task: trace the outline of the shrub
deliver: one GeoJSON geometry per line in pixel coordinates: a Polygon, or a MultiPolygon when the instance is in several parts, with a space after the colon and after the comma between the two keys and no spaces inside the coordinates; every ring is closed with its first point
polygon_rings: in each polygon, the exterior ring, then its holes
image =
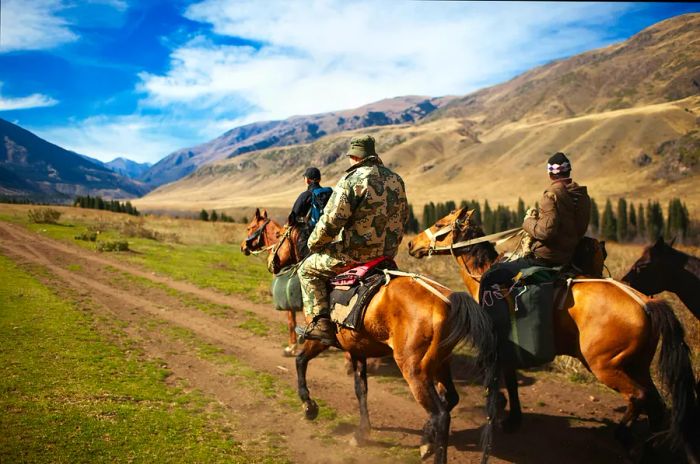
{"type": "Polygon", "coordinates": [[[86,233],[79,234],[74,237],[75,240],[79,240],[95,242],[97,237],[97,233],[95,232],[84,232],[86,233]]]}
{"type": "Polygon", "coordinates": [[[50,208],[44,208],[40,209],[30,209],[28,212],[28,216],[30,221],[36,223],[56,224],[62,213],[54,209],[50,208]]]}
{"type": "Polygon", "coordinates": [[[116,241],[105,241],[97,242],[96,249],[101,252],[124,251],[129,251],[129,246],[127,241],[114,240],[116,241]]]}

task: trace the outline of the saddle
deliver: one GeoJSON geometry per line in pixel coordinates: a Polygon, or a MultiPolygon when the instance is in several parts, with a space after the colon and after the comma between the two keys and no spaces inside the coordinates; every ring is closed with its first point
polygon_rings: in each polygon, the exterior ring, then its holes
{"type": "Polygon", "coordinates": [[[353,268],[338,275],[331,280],[330,304],[331,310],[331,319],[340,326],[360,331],[367,307],[372,298],[378,291],[385,281],[383,270],[388,269],[394,270],[398,269],[393,259],[386,257],[381,257],[353,268]]]}

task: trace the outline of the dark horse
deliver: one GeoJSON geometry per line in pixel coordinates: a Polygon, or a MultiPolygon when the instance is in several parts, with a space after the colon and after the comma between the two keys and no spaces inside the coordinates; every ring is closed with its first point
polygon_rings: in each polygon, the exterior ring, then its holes
{"type": "Polygon", "coordinates": [[[663,238],[659,238],[654,244],[645,248],[642,255],[632,266],[622,280],[631,286],[647,295],[652,295],[667,291],[675,293],[683,302],[696,318],[700,319],[700,259],[673,248],[673,241],[669,244],[665,243],[663,238]]]}
{"type": "MultiPolygon", "coordinates": [[[[687,445],[692,442],[692,421],[696,402],[695,382],[682,326],[666,302],[649,299],[601,278],[572,284],[561,306],[555,310],[553,321],[556,353],[576,357],[604,384],[622,394],[628,401],[627,409],[616,431],[616,437],[628,444],[631,437],[629,427],[642,411],[648,415],[651,432],[659,432],[663,427],[665,406],[651,378],[650,367],[660,336],[662,340],[659,361],[661,376],[672,398],[670,437],[674,446],[685,446],[690,460],[694,459],[687,445]]],[[[484,236],[482,229],[472,218],[473,211],[459,209],[439,220],[426,232],[421,233],[409,243],[409,254],[420,259],[439,249],[447,249],[436,254],[453,254],[467,287],[476,300],[481,276],[499,257],[491,242],[484,242],[460,248],[450,245],[484,236]],[[451,231],[442,234],[441,229],[451,231]]],[[[514,430],[520,423],[522,415],[518,396],[516,370],[514,366],[503,366],[504,378],[509,395],[510,411],[504,425],[505,430],[514,430]]]]}
{"type": "MultiPolygon", "coordinates": [[[[496,413],[497,393],[496,339],[490,318],[468,293],[456,292],[416,277],[399,276],[393,278],[378,291],[369,304],[360,331],[339,328],[337,336],[339,348],[350,354],[354,371],[355,391],[359,403],[360,423],[354,438],[360,444],[365,441],[370,430],[370,424],[367,406],[367,358],[392,355],[415,399],[430,415],[423,429],[420,451],[422,458],[434,451],[434,463],[446,463],[451,410],[456,406],[459,397],[452,380],[449,358],[454,347],[463,339],[469,338],[479,352],[479,363],[484,369],[484,382],[488,389],[487,414],[490,419],[496,413]]],[[[307,363],[329,347],[316,341],[305,341],[296,359],[299,396],[303,403],[307,419],[314,419],[318,413],[318,405],[311,399],[306,379],[307,363]]],[[[270,258],[269,267],[274,271],[295,263],[299,256],[296,246],[298,233],[295,226],[281,235],[289,238],[279,242],[270,258]]],[[[487,460],[491,434],[491,419],[482,431],[483,460],[487,460]]]]}

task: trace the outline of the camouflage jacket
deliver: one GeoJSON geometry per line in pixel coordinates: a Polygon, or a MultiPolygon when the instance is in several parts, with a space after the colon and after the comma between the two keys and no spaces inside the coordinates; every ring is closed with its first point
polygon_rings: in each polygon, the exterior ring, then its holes
{"type": "Polygon", "coordinates": [[[326,252],[342,261],[365,262],[381,256],[395,257],[403,235],[403,228],[408,216],[408,207],[404,183],[400,176],[384,166],[379,157],[370,157],[348,169],[346,174],[337,183],[320,219],[308,240],[309,249],[313,252],[326,252]]]}

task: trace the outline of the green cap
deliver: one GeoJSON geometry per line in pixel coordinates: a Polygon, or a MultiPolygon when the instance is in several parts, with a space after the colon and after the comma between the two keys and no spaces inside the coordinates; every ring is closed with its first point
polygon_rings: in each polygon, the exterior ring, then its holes
{"type": "Polygon", "coordinates": [[[350,156],[362,159],[372,156],[378,156],[375,150],[375,140],[372,136],[368,135],[358,136],[352,138],[350,142],[350,147],[347,156],[350,156]]]}

